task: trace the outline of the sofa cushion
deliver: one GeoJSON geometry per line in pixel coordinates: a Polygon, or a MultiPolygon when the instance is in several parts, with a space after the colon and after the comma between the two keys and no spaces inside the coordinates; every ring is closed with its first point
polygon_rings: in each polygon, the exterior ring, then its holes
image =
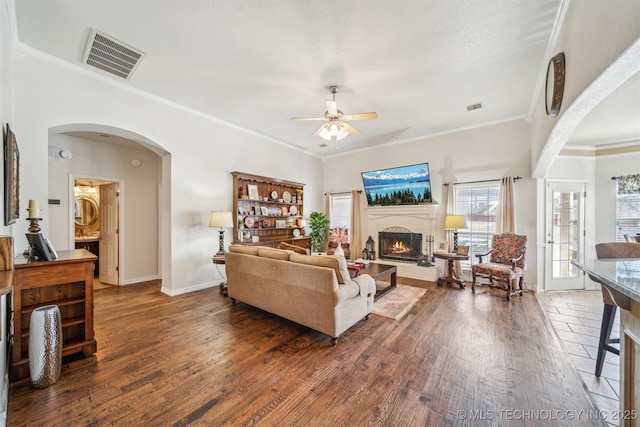
{"type": "Polygon", "coordinates": [[[232,252],[245,254],[249,255],[253,255],[257,256],[258,254],[258,247],[254,246],[236,245],[230,245],[229,247],[229,251],[232,252]]]}
{"type": "Polygon", "coordinates": [[[280,249],[264,247],[258,247],[258,255],[261,257],[275,259],[280,260],[289,261],[291,253],[293,252],[289,251],[280,249]]]}
{"type": "Polygon", "coordinates": [[[335,272],[337,280],[339,284],[344,284],[350,281],[350,277],[346,265],[346,260],[344,260],[344,269],[346,276],[341,270],[338,257],[333,256],[317,255],[310,256],[292,253],[289,261],[298,263],[323,267],[332,268],[335,272]]]}
{"type": "Polygon", "coordinates": [[[278,249],[290,250],[297,253],[305,255],[309,255],[306,249],[302,247],[284,242],[280,242],[278,246],[278,249]]]}

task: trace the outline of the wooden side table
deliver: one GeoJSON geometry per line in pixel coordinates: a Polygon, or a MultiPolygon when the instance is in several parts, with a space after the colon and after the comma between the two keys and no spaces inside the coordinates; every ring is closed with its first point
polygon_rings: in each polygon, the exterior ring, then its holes
{"type": "Polygon", "coordinates": [[[218,265],[225,265],[225,258],[224,254],[220,255],[217,254],[213,256],[212,260],[214,264],[216,267],[216,269],[220,275],[225,281],[221,282],[219,286],[219,290],[222,295],[227,296],[228,296],[227,289],[226,277],[225,276],[219,269],[218,265]]]}
{"type": "Polygon", "coordinates": [[[432,255],[436,258],[442,259],[447,261],[448,266],[446,275],[442,277],[437,279],[437,285],[441,286],[445,284],[458,284],[461,289],[465,287],[465,284],[463,279],[456,276],[454,269],[454,261],[460,261],[469,259],[469,255],[461,255],[454,253],[435,253],[432,255]]]}

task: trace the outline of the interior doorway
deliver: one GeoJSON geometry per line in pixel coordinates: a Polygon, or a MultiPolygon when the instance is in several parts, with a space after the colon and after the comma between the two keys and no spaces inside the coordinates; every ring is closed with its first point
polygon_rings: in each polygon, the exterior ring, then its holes
{"type": "Polygon", "coordinates": [[[119,179],[100,178],[85,176],[74,176],[73,181],[72,194],[71,219],[72,224],[71,231],[72,247],[81,248],[88,250],[98,257],[95,270],[95,277],[103,284],[120,285],[121,258],[120,241],[122,208],[120,201],[120,196],[124,183],[119,179]]]}

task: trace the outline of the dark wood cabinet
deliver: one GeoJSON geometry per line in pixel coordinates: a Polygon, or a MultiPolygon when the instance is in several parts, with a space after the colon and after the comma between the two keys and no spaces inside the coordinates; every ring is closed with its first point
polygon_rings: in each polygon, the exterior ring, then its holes
{"type": "Polygon", "coordinates": [[[94,273],[94,277],[99,277],[99,240],[90,240],[88,241],[75,241],[75,249],[84,249],[97,256],[96,257],[94,273]]]}
{"type": "Polygon", "coordinates": [[[305,248],[310,249],[310,237],[305,236],[304,217],[304,184],[295,182],[237,172],[232,172],[233,180],[234,220],[234,243],[277,247],[280,242],[285,242],[305,248]]]}
{"type": "Polygon", "coordinates": [[[58,258],[52,261],[32,262],[25,258],[17,258],[13,272],[14,288],[13,296],[14,324],[14,336],[11,378],[15,380],[29,376],[28,344],[31,313],[37,308],[52,304],[57,305],[60,309],[62,321],[63,345],[62,356],[82,352],[86,357],[96,352],[97,344],[94,337],[93,318],[93,284],[95,255],[83,249],[58,251],[58,258]]]}

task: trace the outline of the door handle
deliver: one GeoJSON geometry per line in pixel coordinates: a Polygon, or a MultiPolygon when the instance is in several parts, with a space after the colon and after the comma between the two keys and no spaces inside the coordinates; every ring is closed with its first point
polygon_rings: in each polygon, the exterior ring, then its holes
{"type": "Polygon", "coordinates": [[[555,242],[550,240],[551,241],[549,241],[546,243],[552,244],[556,243],[555,242]]]}

